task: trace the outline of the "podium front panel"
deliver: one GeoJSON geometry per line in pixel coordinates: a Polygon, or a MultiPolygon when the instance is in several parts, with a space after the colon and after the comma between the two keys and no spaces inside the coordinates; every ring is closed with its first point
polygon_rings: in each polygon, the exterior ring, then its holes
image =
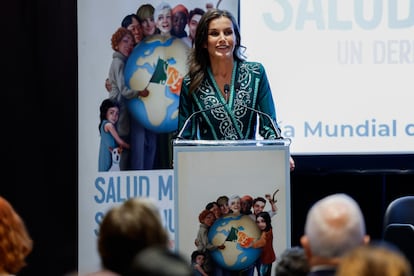
{"type": "MultiPolygon", "coordinates": [[[[290,209],[290,195],[289,144],[284,142],[265,144],[261,142],[224,143],[216,142],[212,143],[200,141],[187,143],[173,144],[174,154],[175,208],[175,248],[181,253],[188,258],[196,248],[195,241],[200,224],[198,216],[210,201],[216,201],[219,196],[225,195],[229,197],[236,195],[240,196],[249,195],[253,198],[260,197],[265,198],[265,194],[273,194],[277,189],[276,197],[277,214],[272,219],[274,248],[277,256],[291,244],[290,209]]],[[[264,211],[270,210],[270,203],[267,202],[264,211]]]]}

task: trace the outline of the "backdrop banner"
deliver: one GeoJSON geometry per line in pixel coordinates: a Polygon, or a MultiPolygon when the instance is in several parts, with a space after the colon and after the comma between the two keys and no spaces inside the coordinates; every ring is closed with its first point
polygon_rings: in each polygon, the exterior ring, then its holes
{"type": "MultiPolygon", "coordinates": [[[[100,270],[101,266],[97,249],[97,238],[100,222],[108,209],[123,202],[128,198],[141,196],[153,198],[158,202],[163,223],[171,238],[170,248],[175,249],[175,197],[172,165],[171,134],[176,131],[178,101],[182,78],[186,72],[186,57],[191,46],[189,42],[190,28],[189,18],[193,13],[198,14],[212,7],[217,7],[231,11],[238,20],[239,9],[238,1],[218,1],[184,0],[180,1],[94,0],[83,0],[77,2],[78,14],[78,115],[79,119],[78,128],[79,135],[78,158],[78,202],[79,206],[78,257],[80,275],[100,270]],[[127,152],[124,147],[121,152],[114,147],[108,147],[104,139],[113,140],[108,131],[101,136],[100,127],[101,117],[107,114],[100,109],[106,99],[110,96],[112,89],[119,89],[114,82],[109,92],[105,83],[108,78],[114,51],[111,46],[112,36],[121,25],[124,18],[128,15],[137,13],[142,8],[141,17],[151,14],[154,20],[147,18],[141,22],[143,29],[163,17],[170,21],[169,35],[147,34],[143,41],[135,46],[125,63],[122,72],[126,87],[138,91],[149,90],[149,97],[135,97],[124,102],[119,112],[128,111],[131,122],[129,132],[133,133],[138,125],[155,133],[150,141],[157,147],[153,168],[134,170],[124,170],[118,159],[127,152]],[[173,30],[173,16],[180,13],[184,29],[173,30]],[[170,8],[170,13],[163,13],[170,8]]],[[[118,119],[117,133],[128,142],[132,139],[127,132],[123,133],[118,119]]],[[[199,15],[192,18],[198,23],[199,15]]],[[[144,156],[144,160],[148,160],[149,156],[144,156]]]]}

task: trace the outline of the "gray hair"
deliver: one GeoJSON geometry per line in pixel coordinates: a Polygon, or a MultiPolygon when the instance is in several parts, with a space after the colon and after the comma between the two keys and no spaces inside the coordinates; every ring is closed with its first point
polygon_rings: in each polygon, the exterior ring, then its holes
{"type": "Polygon", "coordinates": [[[340,257],[349,250],[359,245],[363,244],[366,232],[364,218],[361,210],[358,204],[354,199],[347,195],[342,193],[338,193],[326,197],[316,202],[311,208],[308,213],[305,226],[305,235],[308,237],[310,249],[313,255],[330,258],[335,257],[340,257]]]}

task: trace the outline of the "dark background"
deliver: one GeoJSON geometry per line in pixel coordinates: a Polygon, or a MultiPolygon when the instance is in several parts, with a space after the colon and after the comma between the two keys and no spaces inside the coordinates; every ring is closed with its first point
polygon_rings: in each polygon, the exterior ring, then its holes
{"type": "MultiPolygon", "coordinates": [[[[7,72],[3,81],[6,85],[2,92],[6,97],[5,109],[2,109],[3,125],[2,130],[3,146],[1,150],[3,180],[0,186],[0,194],[9,200],[25,221],[34,241],[34,249],[27,259],[29,265],[18,275],[44,275],[59,276],[77,269],[77,179],[78,140],[77,125],[78,120],[77,61],[77,0],[64,0],[24,1],[10,1],[2,8],[3,44],[3,71],[7,72]]],[[[397,197],[414,193],[414,155],[378,155],[352,156],[294,156],[298,167],[291,175],[291,197],[292,245],[298,245],[307,210],[313,202],[326,195],[336,192],[348,193],[358,201],[365,215],[368,233],[375,239],[381,239],[383,213],[388,203],[397,197]]],[[[99,10],[91,20],[99,20],[99,10]]]]}

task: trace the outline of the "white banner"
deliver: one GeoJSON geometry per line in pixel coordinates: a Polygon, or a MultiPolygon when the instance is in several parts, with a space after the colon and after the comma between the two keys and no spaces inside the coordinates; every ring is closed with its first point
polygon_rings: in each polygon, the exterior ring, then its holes
{"type": "Polygon", "coordinates": [[[302,0],[262,0],[258,1],[240,0],[240,21],[242,42],[247,47],[248,59],[262,62],[267,70],[275,101],[277,115],[284,137],[292,139],[291,154],[381,154],[414,153],[414,123],[412,77],[414,70],[414,0],[383,1],[379,0],[338,0],[324,1],[302,0]]]}
{"type": "MultiPolygon", "coordinates": [[[[103,100],[107,98],[109,94],[105,87],[105,83],[112,60],[111,38],[125,16],[136,13],[137,9],[148,2],[132,0],[83,0],[77,2],[78,12],[78,94],[79,124],[78,151],[79,187],[78,191],[79,213],[79,232],[78,271],[80,275],[100,270],[101,266],[97,249],[97,236],[99,228],[99,224],[107,210],[131,197],[142,196],[154,198],[159,204],[160,210],[164,225],[171,237],[171,247],[174,248],[175,230],[174,190],[173,171],[169,169],[107,172],[98,172],[99,147],[101,138],[98,128],[100,121],[100,106],[103,100]]],[[[194,8],[206,9],[217,5],[221,8],[229,10],[238,18],[238,1],[204,1],[198,0],[174,1],[166,1],[173,8],[182,3],[187,9],[189,14],[194,8]]],[[[162,1],[149,1],[154,8],[158,8],[162,1]]]]}

